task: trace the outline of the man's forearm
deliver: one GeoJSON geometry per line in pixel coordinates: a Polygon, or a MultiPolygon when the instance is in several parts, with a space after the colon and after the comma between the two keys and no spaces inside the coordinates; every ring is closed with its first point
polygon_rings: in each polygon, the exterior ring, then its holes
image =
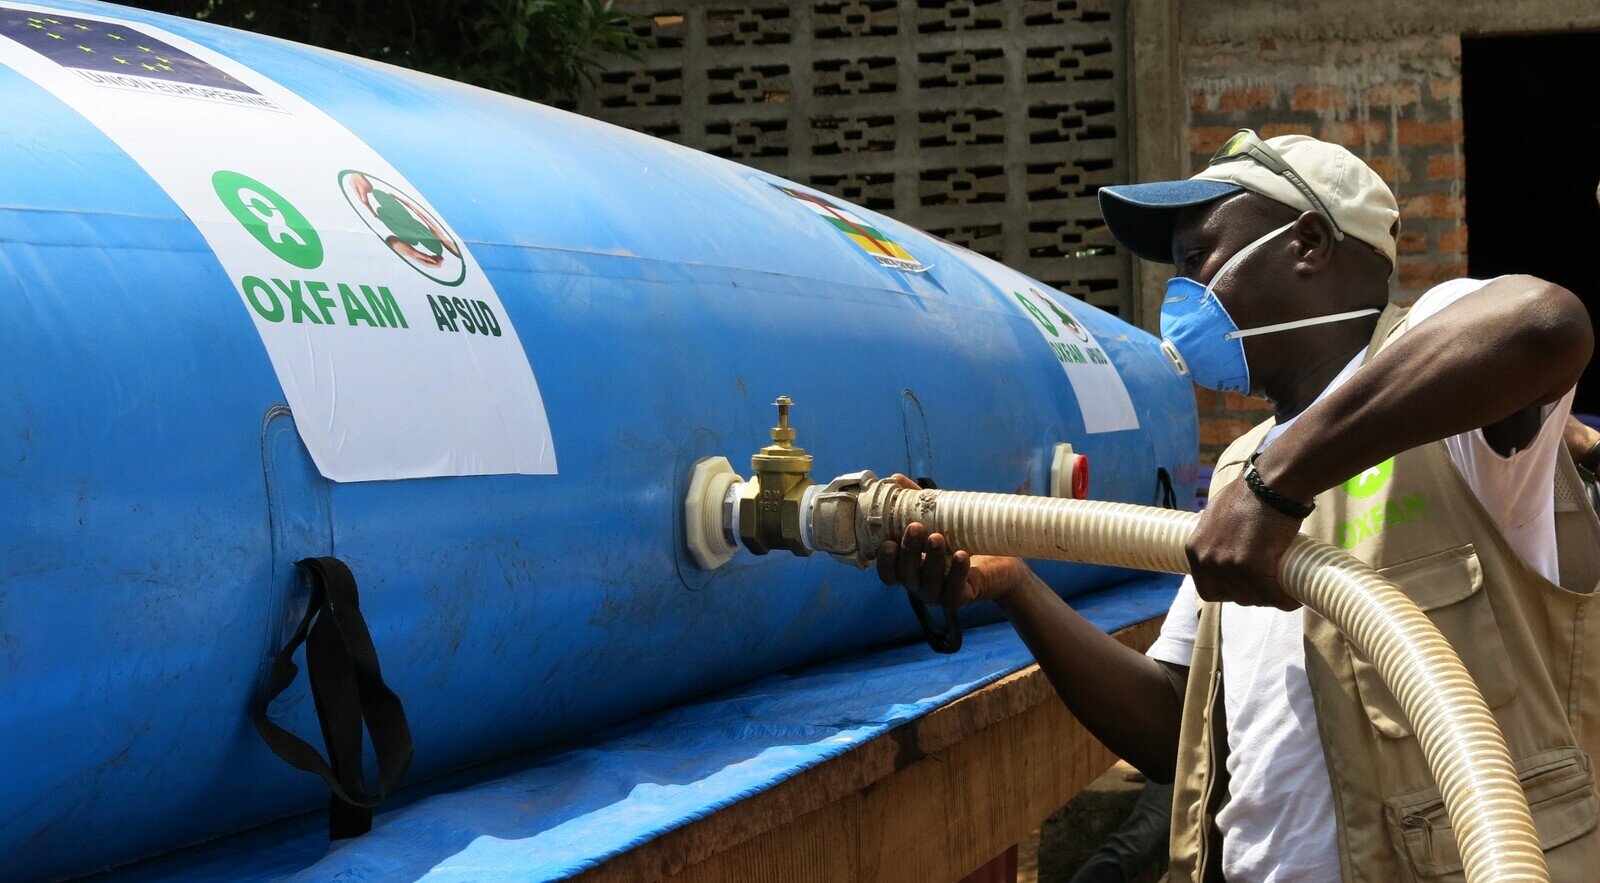
{"type": "Polygon", "coordinates": [[[1155,781],[1171,781],[1175,769],[1182,701],[1161,664],[1100,630],[1075,611],[1034,576],[1029,582],[1011,591],[999,603],[1070,711],[1105,745],[1155,781]]]}
{"type": "Polygon", "coordinates": [[[1261,474],[1270,486],[1291,498],[1307,500],[1369,467],[1410,448],[1507,420],[1525,409],[1556,400],[1576,381],[1592,350],[1592,336],[1582,305],[1569,291],[1526,278],[1499,281],[1447,308],[1385,349],[1324,401],[1308,409],[1260,460],[1261,474]]]}

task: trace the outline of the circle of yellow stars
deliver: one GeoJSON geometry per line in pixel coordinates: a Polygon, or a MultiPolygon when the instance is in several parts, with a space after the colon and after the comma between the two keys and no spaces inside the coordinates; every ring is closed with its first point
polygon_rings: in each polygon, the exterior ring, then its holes
{"type": "MultiPolygon", "coordinates": [[[[121,55],[113,55],[112,59],[115,63],[131,67],[136,66],[151,72],[172,71],[170,59],[156,53],[155,49],[133,42],[130,46],[140,54],[129,51],[126,58],[121,55]]],[[[54,28],[63,24],[60,20],[49,17],[29,17],[29,27],[48,31],[46,37],[58,40],[66,40],[67,36],[57,32],[54,28]]],[[[127,40],[124,35],[108,30],[106,35],[109,39],[121,42],[127,40]]],[[[67,30],[92,31],[90,26],[80,23],[75,23],[67,30]]],[[[86,53],[94,54],[96,50],[79,42],[77,48],[86,53]]]]}

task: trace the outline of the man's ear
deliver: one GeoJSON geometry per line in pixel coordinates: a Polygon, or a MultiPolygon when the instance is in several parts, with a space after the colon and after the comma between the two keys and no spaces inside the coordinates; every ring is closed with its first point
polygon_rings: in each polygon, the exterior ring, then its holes
{"type": "Polygon", "coordinates": [[[1306,211],[1293,223],[1294,271],[1296,275],[1307,276],[1314,275],[1324,269],[1331,260],[1336,242],[1332,226],[1324,216],[1314,211],[1306,211]]]}

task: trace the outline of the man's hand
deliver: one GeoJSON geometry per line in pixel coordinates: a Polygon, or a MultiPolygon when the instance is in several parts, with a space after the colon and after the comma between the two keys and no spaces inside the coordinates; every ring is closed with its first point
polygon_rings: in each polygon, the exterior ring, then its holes
{"type": "MultiPolygon", "coordinates": [[[[1031,573],[1021,559],[971,554],[953,549],[942,534],[930,534],[920,522],[907,527],[900,542],[885,541],[878,551],[876,561],[878,577],[887,585],[902,585],[929,604],[952,609],[981,600],[1000,600],[1013,589],[1031,579],[1031,573]]],[[[907,489],[916,489],[920,485],[903,475],[897,474],[888,479],[907,489]]]]}
{"type": "Polygon", "coordinates": [[[1569,416],[1563,431],[1563,440],[1566,448],[1571,458],[1576,465],[1582,465],[1582,459],[1596,443],[1600,441],[1600,432],[1587,426],[1573,417],[1569,416]]]}
{"type": "MultiPolygon", "coordinates": [[[[981,599],[997,600],[1071,712],[1112,750],[1158,781],[1171,781],[1175,771],[1182,707],[1182,680],[1188,669],[1180,669],[1176,688],[1167,667],[1109,635],[1079,615],[1019,559],[977,555],[951,550],[946,537],[928,532],[923,524],[909,525],[899,542],[887,541],[878,550],[877,571],[884,584],[903,585],[927,603],[952,608],[981,599]]],[[[897,474],[890,479],[907,489],[919,487],[907,477],[897,474]]]]}
{"type": "Polygon", "coordinates": [[[397,254],[405,258],[434,267],[442,266],[443,260],[442,255],[432,255],[419,250],[395,236],[391,235],[385,239],[386,244],[397,254]]]}
{"type": "Polygon", "coordinates": [[[1211,497],[1196,529],[1186,544],[1186,551],[1198,594],[1207,601],[1229,601],[1248,606],[1270,606],[1290,611],[1302,606],[1283,591],[1277,575],[1281,558],[1299,531],[1300,521],[1277,511],[1259,500],[1240,479],[1227,484],[1211,497]]]}

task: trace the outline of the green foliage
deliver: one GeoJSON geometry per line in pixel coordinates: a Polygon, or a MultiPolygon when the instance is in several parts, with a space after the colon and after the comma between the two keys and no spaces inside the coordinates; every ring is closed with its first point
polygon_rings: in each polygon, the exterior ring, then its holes
{"type": "Polygon", "coordinates": [[[635,17],[612,9],[612,0],[134,0],[133,5],[283,38],[399,65],[536,100],[570,99],[593,80],[608,54],[633,55],[646,42],[631,32],[635,17]]]}

